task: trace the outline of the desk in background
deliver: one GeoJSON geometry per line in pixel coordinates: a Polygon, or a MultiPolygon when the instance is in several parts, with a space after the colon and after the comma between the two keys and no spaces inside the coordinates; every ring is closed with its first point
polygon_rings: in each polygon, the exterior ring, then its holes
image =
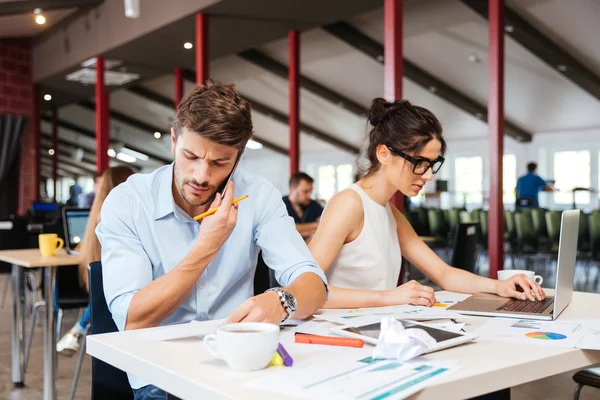
{"type": "Polygon", "coordinates": [[[39,249],[27,249],[23,250],[6,250],[0,251],[0,261],[12,264],[12,288],[13,302],[12,325],[12,380],[15,387],[24,385],[25,310],[23,287],[23,268],[43,268],[44,280],[44,294],[46,305],[44,312],[44,400],[55,400],[57,396],[56,386],[57,376],[56,343],[56,335],[54,309],[54,289],[56,277],[56,267],[72,265],[77,265],[80,260],[79,256],[67,254],[65,250],[60,251],[53,257],[42,257],[39,249]]]}

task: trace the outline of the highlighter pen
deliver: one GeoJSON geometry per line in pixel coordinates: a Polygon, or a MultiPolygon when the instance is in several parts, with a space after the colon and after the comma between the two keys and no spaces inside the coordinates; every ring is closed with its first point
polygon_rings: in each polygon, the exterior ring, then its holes
{"type": "Polygon", "coordinates": [[[295,343],[316,344],[339,346],[354,347],[361,348],[364,346],[364,342],[362,339],[352,338],[347,338],[322,336],[306,334],[295,334],[295,343]]]}
{"type": "MultiPolygon", "coordinates": [[[[215,207],[199,215],[194,217],[194,220],[198,221],[199,220],[211,215],[212,215],[217,212],[218,208],[219,207],[215,207]]],[[[232,204],[235,204],[247,198],[248,196],[249,195],[244,195],[237,198],[232,201],[232,204]]]]}
{"type": "Polygon", "coordinates": [[[447,307],[447,304],[435,302],[433,305],[435,307],[447,307]]]}
{"type": "Polygon", "coordinates": [[[276,366],[280,366],[284,365],[284,361],[280,354],[277,352],[275,352],[270,362],[271,365],[276,366]]]}
{"type": "Polygon", "coordinates": [[[293,365],[293,360],[289,354],[286,350],[282,345],[280,342],[278,345],[278,349],[277,351],[283,359],[284,365],[289,367],[293,365]]]}

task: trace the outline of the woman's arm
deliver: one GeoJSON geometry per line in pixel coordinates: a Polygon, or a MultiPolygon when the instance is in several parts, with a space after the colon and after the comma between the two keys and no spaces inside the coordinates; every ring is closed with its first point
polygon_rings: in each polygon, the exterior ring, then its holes
{"type": "Polygon", "coordinates": [[[517,276],[513,279],[501,281],[485,278],[463,270],[449,266],[419,238],[403,214],[392,205],[392,209],[397,223],[398,235],[403,255],[418,269],[426,275],[436,284],[446,290],[465,293],[475,293],[480,292],[497,294],[508,297],[524,298],[526,292],[530,300],[535,300],[531,290],[533,290],[537,298],[541,299],[545,297],[540,286],[528,279],[523,279],[523,276],[517,276]],[[519,292],[515,284],[523,288],[525,292],[519,292]]]}

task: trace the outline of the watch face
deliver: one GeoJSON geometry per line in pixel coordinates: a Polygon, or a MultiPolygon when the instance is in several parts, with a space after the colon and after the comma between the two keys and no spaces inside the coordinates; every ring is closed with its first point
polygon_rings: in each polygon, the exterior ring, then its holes
{"type": "Polygon", "coordinates": [[[285,300],[287,304],[295,310],[296,306],[296,301],[294,297],[290,292],[286,291],[284,293],[285,300]]]}

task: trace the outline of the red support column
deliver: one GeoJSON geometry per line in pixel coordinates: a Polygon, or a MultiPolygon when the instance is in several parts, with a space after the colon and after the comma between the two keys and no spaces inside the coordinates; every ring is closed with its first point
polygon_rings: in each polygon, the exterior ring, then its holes
{"type": "Polygon", "coordinates": [[[41,199],[40,191],[41,173],[41,157],[40,134],[41,125],[40,110],[39,95],[40,97],[39,85],[35,84],[33,85],[32,112],[32,123],[33,147],[35,152],[34,161],[34,197],[37,202],[41,199]]]}
{"type": "Polygon", "coordinates": [[[58,174],[58,158],[59,154],[58,143],[58,110],[56,106],[52,108],[52,146],[54,153],[52,156],[52,174],[54,193],[53,198],[56,203],[58,200],[57,192],[58,186],[57,187],[58,174]]]}
{"type": "Polygon", "coordinates": [[[299,147],[300,125],[300,89],[299,85],[300,55],[300,32],[293,30],[288,33],[289,47],[289,118],[290,140],[289,156],[290,160],[290,174],[292,175],[299,171],[299,147]]]}
{"type": "Polygon", "coordinates": [[[175,67],[175,96],[174,101],[175,111],[177,111],[177,109],[183,97],[184,89],[184,81],[183,70],[181,67],[177,67],[176,69],[175,67]]]}
{"type": "MultiPolygon", "coordinates": [[[[403,97],[402,93],[403,63],[403,0],[384,0],[384,96],[388,101],[401,100],[403,97]]],[[[402,212],[403,210],[403,197],[402,193],[397,191],[390,201],[402,212]]]]}
{"type": "Polygon", "coordinates": [[[208,30],[208,15],[198,12],[196,15],[196,85],[204,85],[209,77],[209,53],[208,30]]]}
{"type": "Polygon", "coordinates": [[[104,57],[97,57],[96,61],[96,76],[95,99],[95,109],[96,146],[96,169],[98,173],[100,173],[108,168],[108,155],[109,131],[108,94],[105,87],[104,73],[105,69],[104,57]]]}
{"type": "Polygon", "coordinates": [[[504,219],[502,189],[503,138],[504,124],[504,0],[489,0],[489,82],[488,111],[490,174],[489,222],[488,246],[489,250],[489,277],[496,279],[498,270],[502,270],[504,263],[504,219]]]}

